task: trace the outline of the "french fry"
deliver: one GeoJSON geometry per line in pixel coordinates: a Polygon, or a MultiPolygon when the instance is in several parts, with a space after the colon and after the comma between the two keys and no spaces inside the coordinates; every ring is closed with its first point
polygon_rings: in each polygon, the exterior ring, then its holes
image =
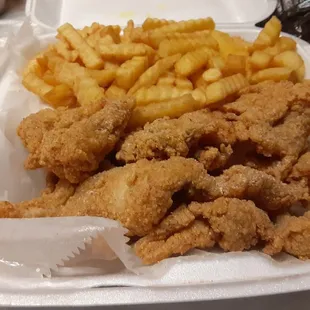
{"type": "Polygon", "coordinates": [[[96,80],[99,86],[104,87],[105,87],[111,84],[113,81],[115,79],[117,70],[113,69],[97,70],[91,70],[89,69],[87,70],[91,77],[96,80]]]}
{"type": "Polygon", "coordinates": [[[239,73],[245,74],[247,57],[242,55],[228,55],[226,59],[225,65],[223,69],[222,70],[224,75],[226,76],[233,75],[239,73]]]}
{"type": "Polygon", "coordinates": [[[113,84],[106,90],[105,94],[107,98],[112,99],[121,99],[125,97],[126,97],[126,91],[122,88],[119,87],[114,84],[113,84]]]}
{"type": "Polygon", "coordinates": [[[71,24],[67,23],[58,28],[58,32],[65,37],[65,38],[74,49],[78,52],[81,59],[87,68],[94,69],[99,69],[103,68],[104,63],[100,56],[95,50],[91,48],[81,36],[74,28],[71,24]]]}
{"type": "Polygon", "coordinates": [[[136,56],[122,64],[117,71],[115,81],[115,85],[116,85],[126,90],[130,89],[141,75],[148,67],[148,57],[144,56],[136,56]]]}
{"type": "Polygon", "coordinates": [[[182,96],[168,101],[141,106],[135,108],[130,119],[128,127],[133,129],[134,128],[140,127],[159,118],[165,117],[176,118],[186,113],[194,111],[202,107],[196,100],[195,100],[191,94],[186,94],[182,96]]]}
{"type": "Polygon", "coordinates": [[[55,77],[62,83],[67,85],[72,88],[79,104],[83,106],[91,104],[95,102],[101,101],[104,97],[104,89],[99,86],[96,80],[92,77],[87,69],[83,67],[76,63],[62,62],[56,64],[54,72],[55,77]]]}
{"type": "Polygon", "coordinates": [[[175,80],[175,85],[177,88],[184,89],[192,90],[193,88],[193,86],[190,80],[184,77],[176,77],[175,80]]]}
{"type": "Polygon", "coordinates": [[[291,69],[296,70],[301,66],[304,64],[303,60],[300,55],[296,52],[291,50],[289,50],[279,54],[274,57],[271,63],[272,66],[277,67],[286,67],[291,69]]]}
{"type": "Polygon", "coordinates": [[[146,105],[152,103],[160,102],[169,100],[175,98],[180,97],[185,94],[191,92],[191,89],[173,87],[165,85],[161,85],[163,86],[152,86],[149,88],[143,87],[138,90],[135,95],[137,105],[146,105]]]}
{"type": "Polygon", "coordinates": [[[246,46],[238,44],[229,34],[217,30],[213,30],[210,35],[215,39],[218,44],[219,52],[220,50],[220,55],[225,59],[230,55],[235,55],[248,56],[249,54],[248,48],[246,46]]]}
{"type": "Polygon", "coordinates": [[[222,78],[222,74],[220,70],[216,68],[211,68],[207,70],[202,74],[202,77],[206,82],[211,83],[215,82],[221,79],[222,78]]]}
{"type": "Polygon", "coordinates": [[[45,82],[44,81],[44,80],[39,77],[33,72],[28,72],[27,74],[23,76],[22,83],[26,89],[42,98],[53,89],[53,86],[50,85],[45,82]]]}
{"type": "Polygon", "coordinates": [[[34,73],[37,77],[43,76],[45,69],[40,67],[39,62],[38,64],[37,58],[30,60],[25,68],[23,72],[23,76],[25,76],[29,74],[30,73],[34,73]]]}
{"type": "MultiPolygon", "coordinates": [[[[100,30],[101,29],[97,30],[98,31],[90,35],[85,39],[88,45],[92,48],[96,50],[97,44],[97,42],[101,39],[100,30]]],[[[111,37],[112,43],[114,43],[112,38],[111,37]]]]}
{"type": "Polygon", "coordinates": [[[133,95],[139,88],[143,87],[147,87],[152,85],[156,83],[159,77],[164,73],[172,68],[176,61],[180,59],[181,55],[177,53],[177,55],[170,56],[159,60],[154,65],[149,68],[143,73],[132,87],[128,92],[128,95],[133,95]]]}
{"type": "Polygon", "coordinates": [[[109,61],[105,61],[104,65],[104,69],[107,70],[112,69],[117,70],[120,66],[121,65],[117,62],[109,61]]]}
{"type": "Polygon", "coordinates": [[[210,68],[214,68],[218,69],[222,71],[224,69],[225,65],[225,61],[223,57],[219,55],[215,55],[215,56],[210,57],[208,61],[208,67],[210,68]]]}
{"type": "Polygon", "coordinates": [[[265,25],[264,27],[259,34],[256,40],[254,41],[253,46],[256,49],[260,50],[266,48],[266,47],[274,45],[279,38],[281,32],[282,26],[280,20],[275,16],[273,16],[265,25]]]}
{"type": "Polygon", "coordinates": [[[292,50],[295,51],[297,46],[297,44],[295,40],[291,38],[287,37],[280,37],[276,43],[280,48],[281,51],[283,52],[288,50],[292,50]]]}
{"type": "Polygon", "coordinates": [[[99,32],[100,36],[101,37],[110,36],[112,39],[114,44],[115,43],[117,44],[121,42],[120,35],[120,27],[110,26],[104,26],[106,27],[102,27],[99,32]]]}
{"type": "Polygon", "coordinates": [[[255,70],[259,70],[267,68],[271,62],[272,58],[272,56],[267,53],[263,51],[254,51],[249,60],[251,65],[255,70]]]}
{"type": "Polygon", "coordinates": [[[210,35],[202,38],[190,38],[170,39],[166,39],[162,41],[159,45],[158,53],[161,57],[165,57],[179,53],[184,54],[188,52],[198,48],[204,46],[208,47],[212,49],[218,49],[218,45],[216,40],[211,36],[210,35]]]}
{"type": "Polygon", "coordinates": [[[157,85],[163,85],[170,86],[168,85],[173,86],[175,83],[176,77],[174,73],[172,72],[168,72],[164,73],[161,77],[160,76],[157,82],[157,85]]]}
{"type": "Polygon", "coordinates": [[[132,42],[132,33],[134,29],[134,24],[133,20],[129,20],[127,23],[127,25],[124,29],[123,31],[123,35],[121,39],[121,42],[124,43],[128,43],[132,42]]]}
{"type": "Polygon", "coordinates": [[[66,60],[70,62],[75,62],[77,59],[79,55],[77,51],[75,50],[70,50],[69,48],[69,44],[62,42],[64,41],[58,41],[54,46],[55,49],[57,53],[63,57],[66,60]]]}
{"type": "Polygon", "coordinates": [[[192,83],[194,87],[195,88],[200,87],[200,83],[202,82],[205,86],[206,84],[206,83],[203,79],[202,74],[204,73],[205,69],[203,68],[199,70],[189,77],[189,78],[192,83]]]}
{"type": "Polygon", "coordinates": [[[281,67],[277,67],[279,68],[269,68],[261,70],[252,75],[250,82],[253,84],[256,84],[262,82],[262,81],[271,80],[278,82],[282,80],[291,80],[293,77],[293,70],[289,68],[281,67]]]}
{"type": "Polygon", "coordinates": [[[44,81],[45,82],[50,85],[55,86],[60,84],[60,83],[55,77],[52,71],[51,70],[47,70],[43,75],[42,78],[44,81]]]}
{"type": "Polygon", "coordinates": [[[45,94],[42,98],[43,100],[52,106],[56,108],[62,106],[72,106],[76,104],[76,98],[73,93],[73,92],[67,85],[61,84],[60,85],[56,85],[53,89],[45,94]]]}
{"type": "Polygon", "coordinates": [[[182,76],[188,76],[192,74],[201,68],[206,65],[210,57],[214,56],[215,52],[211,49],[207,47],[203,47],[196,50],[189,52],[182,56],[180,60],[177,61],[175,65],[175,69],[176,73],[182,76]]]}
{"type": "Polygon", "coordinates": [[[135,56],[153,56],[155,52],[152,48],[145,44],[141,43],[128,43],[112,44],[108,45],[104,44],[100,41],[98,43],[98,49],[102,57],[107,60],[118,61],[125,61],[134,57],[135,56]]]}
{"type": "Polygon", "coordinates": [[[153,33],[145,32],[143,36],[144,43],[148,44],[154,48],[158,48],[160,43],[164,40],[166,39],[170,40],[175,39],[191,39],[195,38],[198,39],[198,38],[202,39],[209,35],[210,34],[210,30],[201,30],[203,31],[199,31],[188,33],[171,32],[165,33],[166,32],[153,33]]]}
{"type": "Polygon", "coordinates": [[[212,104],[220,102],[224,100],[228,97],[232,95],[237,94],[240,90],[249,85],[248,80],[241,74],[239,73],[232,76],[227,77],[220,80],[211,84],[204,89],[199,89],[193,92],[193,97],[198,101],[206,106],[212,104]]]}
{"type": "Polygon", "coordinates": [[[152,30],[151,32],[153,33],[166,32],[178,32],[183,33],[183,32],[187,33],[192,32],[203,30],[212,30],[215,28],[215,24],[213,19],[209,17],[208,18],[192,20],[189,20],[172,23],[152,30]]]}
{"type": "Polygon", "coordinates": [[[143,22],[142,27],[144,31],[150,30],[171,24],[176,23],[175,21],[171,20],[160,19],[154,18],[148,18],[143,22]]]}

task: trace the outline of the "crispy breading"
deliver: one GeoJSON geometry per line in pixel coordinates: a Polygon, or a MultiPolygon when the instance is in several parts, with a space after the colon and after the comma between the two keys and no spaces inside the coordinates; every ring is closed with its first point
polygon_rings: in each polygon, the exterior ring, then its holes
{"type": "Polygon", "coordinates": [[[203,164],[205,168],[206,169],[210,171],[218,169],[224,167],[233,153],[233,149],[230,145],[226,146],[222,143],[219,148],[213,147],[206,147],[205,149],[197,151],[194,156],[197,160],[203,164]]]}
{"type": "Polygon", "coordinates": [[[198,143],[204,144],[204,140],[219,143],[235,143],[235,136],[232,128],[220,112],[214,113],[207,110],[202,110],[182,115],[179,119],[159,119],[150,124],[145,125],[144,129],[140,130],[129,135],[122,144],[116,158],[125,162],[133,162],[143,158],[151,159],[153,158],[164,159],[173,156],[181,156],[186,157],[189,153],[191,149],[196,149],[198,143]]]}
{"type": "Polygon", "coordinates": [[[232,198],[225,198],[221,197],[212,202],[204,203],[191,203],[188,208],[194,214],[196,218],[203,217],[204,220],[207,220],[211,228],[217,236],[216,240],[222,249],[226,251],[241,251],[249,249],[257,244],[261,240],[269,240],[273,234],[273,226],[267,214],[262,210],[258,209],[252,201],[249,201],[232,198]]]}
{"type": "Polygon", "coordinates": [[[0,218],[26,218],[45,217],[52,216],[58,213],[60,208],[65,204],[72,195],[74,195],[75,187],[66,180],[60,180],[55,186],[54,188],[50,187],[47,187],[47,190],[43,191],[41,196],[28,201],[24,201],[19,203],[13,204],[6,202],[0,202],[0,218]]]}
{"type": "Polygon", "coordinates": [[[278,217],[276,224],[275,234],[271,241],[267,245],[264,249],[265,254],[274,255],[283,251],[288,253],[301,259],[310,259],[310,211],[304,214],[304,216],[298,217],[287,215],[283,215],[278,217]]]}
{"type": "Polygon", "coordinates": [[[18,133],[30,154],[25,164],[26,169],[33,169],[42,167],[46,167],[60,178],[64,178],[73,183],[78,183],[86,178],[98,168],[99,164],[104,158],[114,147],[123,132],[130,117],[133,106],[133,102],[129,100],[127,101],[121,101],[103,102],[85,107],[81,107],[70,110],[43,110],[35,114],[30,115],[22,121],[18,129],[18,133]]]}
{"type": "Polygon", "coordinates": [[[198,192],[203,194],[204,200],[210,200],[222,197],[227,197],[251,200],[261,209],[268,211],[284,210],[296,202],[300,201],[309,200],[309,195],[308,186],[305,184],[286,184],[278,180],[264,172],[240,165],[236,165],[224,171],[220,176],[213,178],[213,180],[206,178],[197,180],[194,187],[200,191],[198,192]]]}
{"type": "MultiPolygon", "coordinates": [[[[130,231],[131,235],[143,236],[153,230],[166,214],[173,202],[172,195],[187,186],[192,186],[193,182],[206,174],[202,165],[193,159],[187,159],[180,157],[173,157],[168,160],[159,162],[143,160],[133,164],[129,164],[123,167],[117,167],[95,175],[89,178],[77,187],[74,194],[58,208],[51,208],[47,205],[38,212],[37,201],[46,202],[45,196],[18,204],[16,208],[11,204],[12,209],[7,205],[3,206],[0,213],[4,217],[32,217],[37,211],[38,216],[98,216],[118,220],[130,231]]],[[[51,206],[53,206],[53,195],[51,195],[51,206]]]]}
{"type": "Polygon", "coordinates": [[[201,221],[196,220],[192,224],[180,231],[170,236],[165,240],[153,240],[145,237],[136,242],[135,247],[135,252],[142,260],[144,264],[153,264],[158,262],[173,255],[179,254],[183,255],[191,249],[195,248],[199,248],[204,249],[213,247],[215,243],[214,234],[208,225],[201,221]]]}
{"type": "Polygon", "coordinates": [[[300,178],[305,178],[309,179],[310,177],[310,152],[307,152],[304,154],[299,158],[297,163],[295,164],[289,177],[289,179],[298,180],[302,179],[300,178]]]}

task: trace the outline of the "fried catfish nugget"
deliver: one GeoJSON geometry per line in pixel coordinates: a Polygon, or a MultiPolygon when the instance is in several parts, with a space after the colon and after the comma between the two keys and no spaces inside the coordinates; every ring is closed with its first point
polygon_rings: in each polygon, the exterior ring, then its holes
{"type": "Polygon", "coordinates": [[[40,197],[14,204],[7,202],[0,202],[0,218],[27,218],[48,217],[58,213],[60,208],[62,207],[75,192],[75,187],[69,182],[65,180],[60,180],[54,185],[48,184],[47,188],[42,193],[40,197]]]}
{"type": "Polygon", "coordinates": [[[257,244],[261,240],[269,240],[273,234],[273,226],[267,214],[262,210],[256,207],[252,201],[242,200],[234,198],[222,198],[215,199],[215,201],[206,203],[191,203],[188,208],[195,216],[197,218],[201,217],[208,222],[211,228],[217,236],[216,240],[222,249],[226,251],[241,251],[249,249],[257,244]]]}
{"type": "Polygon", "coordinates": [[[99,164],[110,151],[114,148],[125,128],[129,119],[134,105],[132,101],[110,101],[98,103],[85,107],[81,107],[69,110],[55,110],[47,109],[31,115],[24,119],[19,126],[18,133],[30,154],[25,164],[26,169],[32,169],[45,167],[54,173],[60,178],[66,179],[73,183],[78,183],[86,178],[94,171],[98,168],[99,164]]]}
{"type": "Polygon", "coordinates": [[[252,168],[239,165],[235,165],[223,172],[224,173],[219,176],[212,179],[208,178],[201,178],[196,182],[195,187],[202,196],[199,200],[207,201],[221,197],[237,198],[241,199],[252,200],[258,208],[268,211],[282,211],[289,207],[296,202],[301,201],[308,201],[309,197],[308,186],[305,184],[286,184],[278,180],[264,172],[256,170],[252,168]]]}
{"type": "Polygon", "coordinates": [[[307,152],[304,154],[299,158],[297,163],[295,164],[289,177],[290,180],[299,180],[303,178],[305,178],[309,179],[310,177],[310,152],[307,152]]]}
{"type": "Polygon", "coordinates": [[[150,232],[161,220],[172,205],[172,195],[187,186],[191,186],[195,180],[206,174],[202,165],[193,159],[187,159],[179,157],[175,157],[168,160],[159,162],[143,160],[133,164],[129,164],[123,167],[114,168],[89,178],[77,188],[75,193],[59,211],[56,216],[100,216],[118,220],[130,231],[131,235],[135,235],[142,236],[150,232]]]}
{"type": "Polygon", "coordinates": [[[204,140],[211,141],[218,144],[222,143],[229,144],[235,142],[235,138],[234,129],[220,112],[211,112],[207,110],[201,110],[190,113],[186,113],[177,119],[160,119],[156,120],[150,124],[145,125],[144,129],[136,131],[128,136],[122,144],[119,151],[116,156],[118,160],[125,162],[133,162],[144,158],[151,159],[155,158],[162,159],[173,156],[181,156],[186,157],[189,153],[191,149],[195,149],[198,143],[204,144],[204,140]]]}
{"type": "Polygon", "coordinates": [[[288,253],[301,259],[310,259],[310,211],[304,214],[304,216],[298,217],[287,215],[285,215],[278,217],[276,224],[275,236],[268,244],[264,249],[265,254],[274,255],[283,251],[288,253]]]}
{"type": "Polygon", "coordinates": [[[135,245],[135,253],[142,259],[145,264],[152,264],[176,254],[183,254],[191,249],[196,248],[206,249],[212,247],[217,243],[226,251],[240,251],[249,249],[260,241],[269,240],[273,235],[273,226],[266,213],[260,209],[256,208],[253,202],[231,198],[219,198],[213,202],[203,203],[192,202],[188,207],[184,206],[179,207],[162,221],[154,231],[137,241],[135,245]]]}

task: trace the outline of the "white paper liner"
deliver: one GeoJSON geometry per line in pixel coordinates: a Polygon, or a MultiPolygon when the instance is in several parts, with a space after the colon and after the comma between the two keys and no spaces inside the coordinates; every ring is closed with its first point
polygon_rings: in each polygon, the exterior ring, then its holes
{"type": "MultiPolygon", "coordinates": [[[[310,263],[297,260],[287,255],[281,255],[275,260],[256,251],[244,253],[217,253],[215,249],[210,252],[195,250],[187,256],[167,259],[154,266],[145,267],[126,244],[125,229],[115,221],[101,218],[85,217],[73,217],[69,218],[21,219],[0,219],[0,289],[32,289],[36,288],[55,289],[66,289],[105,286],[144,286],[155,287],[206,284],[213,285],[223,283],[291,278],[303,274],[310,274],[310,263]]],[[[19,74],[23,65],[51,39],[37,39],[34,35],[30,24],[27,19],[17,35],[9,39],[5,50],[0,51],[0,60],[5,59],[6,71],[0,83],[0,148],[1,152],[0,167],[1,174],[0,183],[0,199],[15,202],[33,198],[44,188],[45,176],[44,171],[27,171],[22,167],[27,154],[16,134],[16,128],[23,117],[46,107],[37,97],[23,88],[19,74]]]]}

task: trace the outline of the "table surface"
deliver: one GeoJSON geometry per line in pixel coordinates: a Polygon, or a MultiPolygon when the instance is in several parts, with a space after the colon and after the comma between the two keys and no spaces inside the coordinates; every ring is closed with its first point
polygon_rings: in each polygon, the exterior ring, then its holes
{"type": "MultiPolygon", "coordinates": [[[[166,309],[173,310],[184,310],[190,308],[194,310],[205,310],[206,308],[219,310],[236,309],[241,310],[245,309],[260,310],[290,310],[294,309],[299,310],[310,309],[310,291],[305,292],[299,292],[290,294],[267,296],[258,297],[252,298],[236,299],[202,302],[174,304],[164,304],[141,306],[121,306],[105,307],[105,309],[129,309],[127,310],[135,309],[162,310],[166,309]]],[[[0,37],[6,37],[15,25],[7,25],[12,21],[21,22],[25,16],[24,10],[25,2],[24,0],[8,0],[8,6],[6,12],[0,16],[0,37]]],[[[99,309],[99,307],[94,307],[94,309],[99,309]]]]}

